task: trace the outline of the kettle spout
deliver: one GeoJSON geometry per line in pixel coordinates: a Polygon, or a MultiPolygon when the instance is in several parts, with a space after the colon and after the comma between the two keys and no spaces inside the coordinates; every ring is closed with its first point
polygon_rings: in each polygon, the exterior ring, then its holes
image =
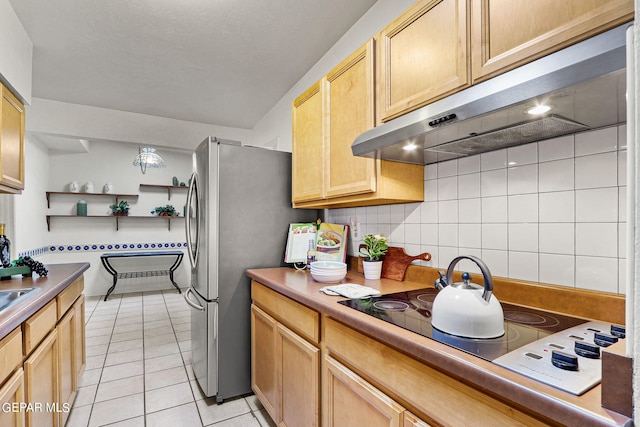
{"type": "Polygon", "coordinates": [[[436,279],[434,283],[434,287],[440,291],[444,289],[444,287],[448,286],[448,285],[445,273],[442,271],[438,271],[439,277],[440,275],[439,279],[436,279]]]}

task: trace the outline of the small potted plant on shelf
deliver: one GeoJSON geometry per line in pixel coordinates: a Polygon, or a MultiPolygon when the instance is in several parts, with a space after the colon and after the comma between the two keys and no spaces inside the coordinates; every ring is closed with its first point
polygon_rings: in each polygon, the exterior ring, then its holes
{"type": "Polygon", "coordinates": [[[365,279],[379,279],[381,275],[382,263],[380,259],[388,250],[388,238],[380,234],[366,234],[364,240],[365,247],[361,248],[359,251],[360,256],[365,258],[363,264],[365,279]]]}
{"type": "Polygon", "coordinates": [[[128,216],[130,207],[128,202],[126,201],[120,201],[119,203],[113,204],[109,206],[112,212],[113,217],[114,216],[128,216]]]}
{"type": "Polygon", "coordinates": [[[155,207],[153,211],[150,212],[154,215],[161,216],[170,216],[174,217],[179,215],[174,206],[169,204],[165,206],[155,207]]]}

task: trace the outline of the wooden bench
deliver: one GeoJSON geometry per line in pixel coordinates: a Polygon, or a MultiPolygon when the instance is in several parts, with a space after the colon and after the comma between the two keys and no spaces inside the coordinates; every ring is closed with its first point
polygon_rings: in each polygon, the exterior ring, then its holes
{"type": "Polygon", "coordinates": [[[104,299],[106,301],[108,297],[114,290],[118,279],[124,279],[150,277],[165,276],[169,276],[171,282],[180,294],[181,290],[174,280],[174,273],[180,264],[184,255],[182,251],[148,251],[146,252],[128,252],[106,253],[101,255],[101,261],[106,270],[113,276],[113,283],[107,292],[104,299]],[[124,272],[120,273],[113,267],[109,261],[110,259],[117,258],[153,257],[164,256],[175,257],[173,263],[168,270],[152,270],[144,271],[124,272]]]}

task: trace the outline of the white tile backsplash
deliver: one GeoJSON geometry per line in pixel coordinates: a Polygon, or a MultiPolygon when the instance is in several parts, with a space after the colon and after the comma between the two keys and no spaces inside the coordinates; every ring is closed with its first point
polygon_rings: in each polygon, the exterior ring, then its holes
{"type": "Polygon", "coordinates": [[[618,185],[617,164],[617,152],[598,154],[575,158],[575,189],[582,189],[617,186],[618,185]]]}
{"type": "Polygon", "coordinates": [[[508,196],[508,222],[513,223],[519,222],[524,223],[538,223],[538,211],[539,213],[538,205],[539,203],[538,198],[538,194],[527,194],[525,195],[518,195],[508,196]]]}
{"type": "Polygon", "coordinates": [[[588,132],[580,133],[575,135],[575,157],[606,152],[617,151],[618,147],[617,134],[617,127],[612,127],[588,132]]]}
{"type": "Polygon", "coordinates": [[[517,194],[538,193],[538,165],[536,164],[508,168],[508,194],[511,195],[517,194]]]}
{"type": "Polygon", "coordinates": [[[617,223],[576,223],[576,227],[575,231],[576,237],[576,255],[608,257],[616,258],[618,255],[618,227],[617,223]]]}
{"type": "Polygon", "coordinates": [[[539,256],[539,282],[572,287],[575,285],[575,255],[550,254],[540,253],[539,256]]]}
{"type": "Polygon", "coordinates": [[[458,174],[461,175],[480,172],[480,156],[468,156],[470,157],[465,157],[458,159],[458,174]]]}
{"type": "Polygon", "coordinates": [[[507,164],[507,153],[506,149],[502,149],[494,151],[480,154],[480,163],[481,171],[485,171],[505,168],[507,164]]]}
{"type": "Polygon", "coordinates": [[[508,225],[508,247],[509,251],[515,251],[538,252],[538,223],[513,223],[508,225]]]}
{"type": "Polygon", "coordinates": [[[348,222],[351,216],[357,215],[365,232],[390,235],[393,246],[403,246],[409,252],[430,252],[433,260],[419,264],[444,269],[455,256],[473,254],[481,257],[494,275],[586,289],[625,293],[626,239],[626,126],[610,128],[557,138],[425,166],[425,202],[412,204],[329,210],[327,221],[348,222]]]}
{"type": "Polygon", "coordinates": [[[573,190],[574,188],[574,159],[570,157],[570,159],[558,160],[541,163],[539,165],[539,171],[538,175],[539,179],[539,192],[542,193],[547,192],[573,190]]]}
{"type": "Polygon", "coordinates": [[[481,196],[480,189],[480,173],[472,173],[470,174],[462,175],[458,176],[457,183],[458,187],[457,191],[459,199],[463,199],[476,198],[481,196]]]}
{"type": "Polygon", "coordinates": [[[576,213],[575,218],[576,222],[618,222],[618,187],[603,188],[580,190],[576,190],[575,195],[575,205],[576,213]]]}
{"type": "Polygon", "coordinates": [[[565,159],[574,157],[574,136],[572,135],[555,138],[547,140],[537,143],[538,149],[538,154],[539,162],[545,162],[555,160],[565,159]]]}
{"type": "Polygon", "coordinates": [[[509,277],[514,278],[518,278],[524,280],[533,281],[537,282],[539,269],[538,266],[538,254],[533,252],[523,252],[509,251],[509,277]]]}
{"type": "Polygon", "coordinates": [[[530,164],[538,164],[538,148],[537,144],[526,144],[507,149],[507,165],[511,167],[512,166],[520,166],[530,164]]]}
{"type": "Polygon", "coordinates": [[[507,169],[498,169],[496,170],[484,171],[480,173],[481,193],[481,197],[486,197],[506,195],[507,193],[507,169]]]}
{"type": "Polygon", "coordinates": [[[458,205],[459,212],[458,217],[459,223],[482,223],[482,199],[478,198],[473,199],[469,199],[459,200],[458,205]]]}
{"type": "Polygon", "coordinates": [[[456,160],[442,162],[437,164],[437,178],[449,177],[458,175],[458,163],[456,160]]]}
{"type": "Polygon", "coordinates": [[[612,258],[576,256],[576,285],[583,289],[595,290],[614,293],[618,293],[618,258],[612,258]]]}
{"type": "Polygon", "coordinates": [[[482,224],[482,249],[504,250],[508,250],[508,228],[506,222],[501,224],[482,224]]]}
{"type": "Polygon", "coordinates": [[[573,255],[575,252],[575,225],[572,223],[539,223],[539,250],[541,253],[556,254],[564,254],[573,255]]]}
{"type": "Polygon", "coordinates": [[[571,190],[572,191],[566,191],[546,193],[539,193],[539,222],[575,222],[575,191],[571,190]]]}
{"type": "Polygon", "coordinates": [[[458,179],[457,175],[452,177],[440,178],[437,181],[438,200],[458,200],[458,179]]]}
{"type": "Polygon", "coordinates": [[[508,200],[506,196],[500,196],[496,197],[490,197],[482,198],[481,202],[482,220],[483,223],[502,223],[507,222],[508,217],[507,204],[508,200]]]}

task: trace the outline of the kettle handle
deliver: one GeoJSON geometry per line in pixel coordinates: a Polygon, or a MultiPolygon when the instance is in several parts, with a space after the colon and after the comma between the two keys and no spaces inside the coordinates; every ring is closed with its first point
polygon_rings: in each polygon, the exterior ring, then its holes
{"type": "Polygon", "coordinates": [[[446,279],[446,283],[453,283],[453,272],[455,267],[460,260],[464,259],[468,259],[474,262],[480,269],[483,275],[484,281],[484,289],[482,297],[486,302],[489,302],[493,291],[493,281],[492,276],[487,266],[480,258],[470,255],[466,256],[459,256],[453,259],[450,264],[447,271],[446,279]]]}

